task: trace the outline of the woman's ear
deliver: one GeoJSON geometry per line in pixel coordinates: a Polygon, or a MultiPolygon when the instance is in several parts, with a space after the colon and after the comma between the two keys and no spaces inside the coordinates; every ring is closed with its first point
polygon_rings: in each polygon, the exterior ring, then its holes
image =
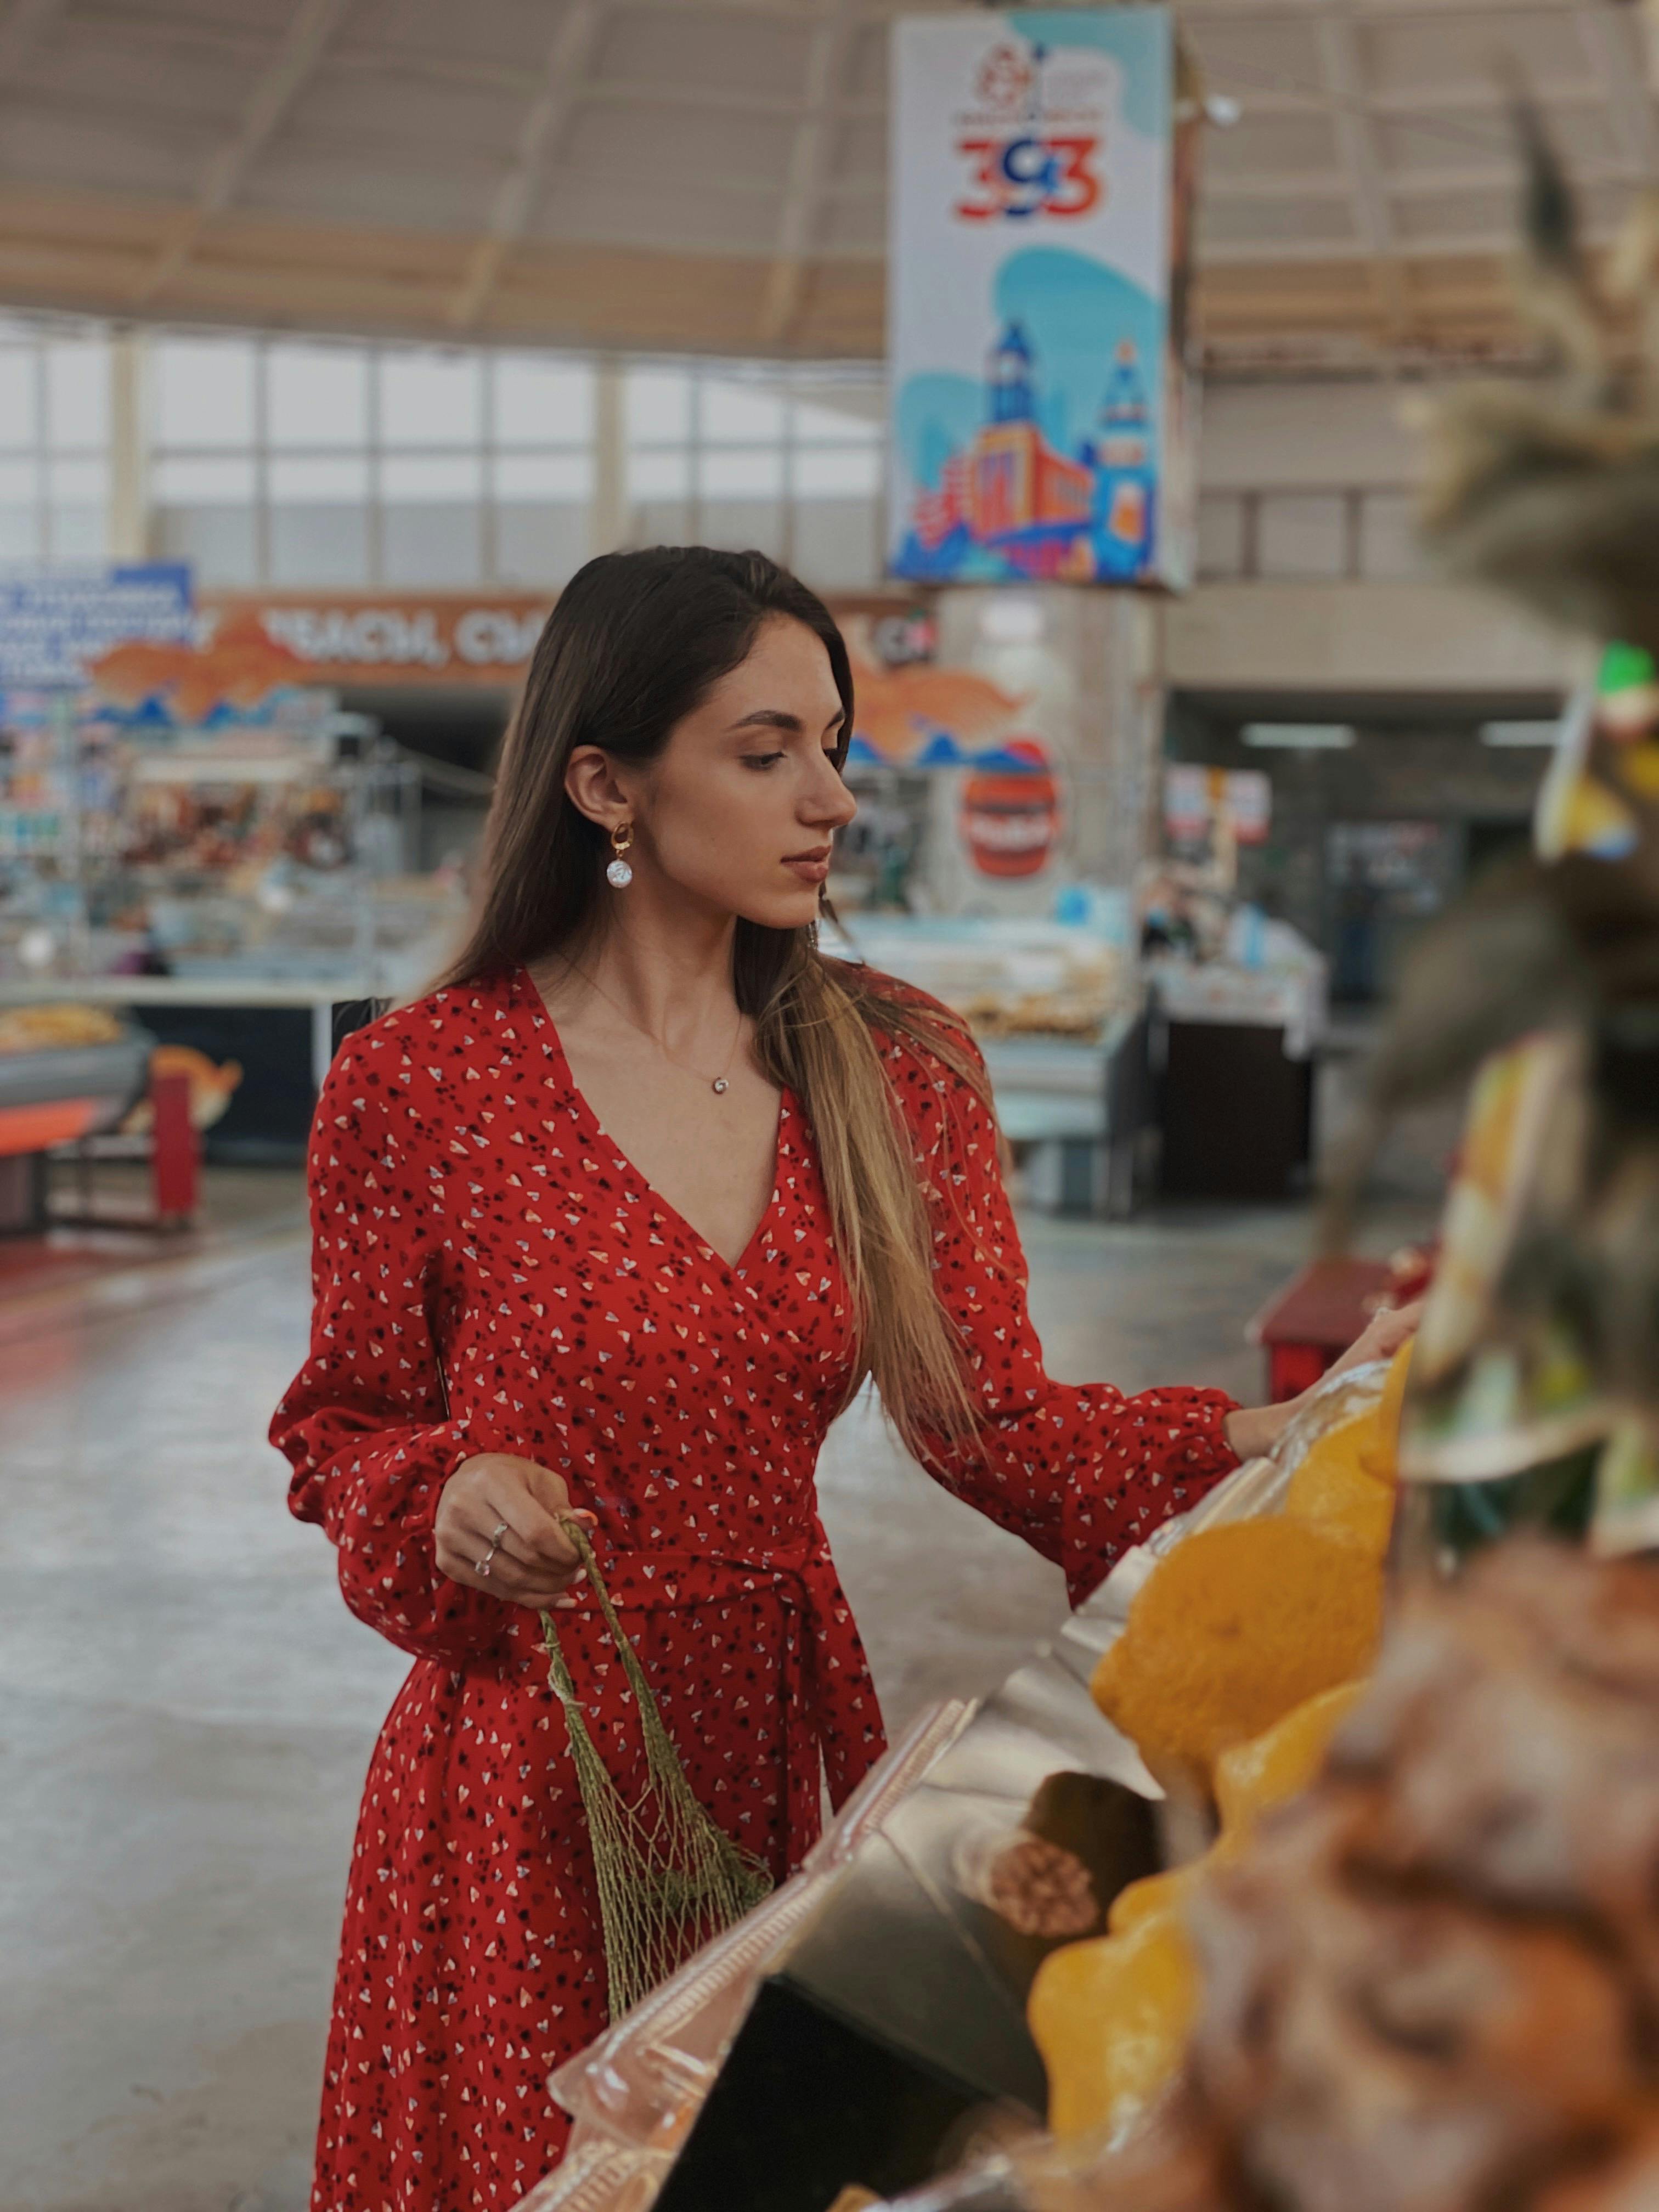
{"type": "Polygon", "coordinates": [[[564,785],[566,793],[579,811],[607,831],[632,817],[632,802],[617,776],[610,757],[596,745],[574,749],[568,763],[564,785]]]}

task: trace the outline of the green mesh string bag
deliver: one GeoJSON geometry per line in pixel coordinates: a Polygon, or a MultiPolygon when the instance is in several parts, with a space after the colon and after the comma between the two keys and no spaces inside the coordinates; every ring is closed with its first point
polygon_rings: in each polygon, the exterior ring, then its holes
{"type": "Polygon", "coordinates": [[[549,1664],[549,1684],[562,1705],[595,1865],[607,1967],[609,2015],[616,2021],[675,1971],[692,1952],[741,1918],[769,1893],[773,1884],[763,1863],[735,1844],[695,1798],[635,1651],[619,1621],[582,1525],[566,1520],[562,1524],[579,1553],[635,1698],[646,1752],[647,1781],[636,1803],[626,1802],[596,1747],[550,1613],[540,1613],[549,1664]]]}

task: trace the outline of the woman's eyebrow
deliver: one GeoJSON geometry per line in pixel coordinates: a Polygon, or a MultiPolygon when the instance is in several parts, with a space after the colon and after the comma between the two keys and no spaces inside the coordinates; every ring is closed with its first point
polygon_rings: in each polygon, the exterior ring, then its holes
{"type": "Polygon", "coordinates": [[[797,715],[782,709],[763,708],[746,714],[731,726],[735,730],[753,726],[769,726],[799,734],[805,726],[797,715]]]}
{"type": "MultiPolygon", "coordinates": [[[[763,708],[752,711],[730,726],[735,731],[755,726],[772,727],[794,734],[801,733],[805,726],[799,717],[786,710],[776,708],[763,708]]],[[[846,720],[844,709],[837,711],[824,726],[827,730],[838,728],[846,720]]]]}

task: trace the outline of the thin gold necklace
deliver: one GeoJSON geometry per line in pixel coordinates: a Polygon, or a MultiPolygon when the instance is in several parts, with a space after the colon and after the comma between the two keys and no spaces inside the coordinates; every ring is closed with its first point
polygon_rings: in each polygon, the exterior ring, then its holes
{"type": "Polygon", "coordinates": [[[650,1031],[636,1022],[597,981],[564,956],[560,956],[566,968],[586,982],[631,1028],[652,1042],[659,1053],[672,1064],[707,1083],[716,1096],[724,1096],[729,1089],[729,1070],[736,1056],[742,1033],[743,1016],[739,1008],[737,1030],[723,1072],[712,1080],[701,1072],[691,1068],[672,1052],[650,1031]]]}

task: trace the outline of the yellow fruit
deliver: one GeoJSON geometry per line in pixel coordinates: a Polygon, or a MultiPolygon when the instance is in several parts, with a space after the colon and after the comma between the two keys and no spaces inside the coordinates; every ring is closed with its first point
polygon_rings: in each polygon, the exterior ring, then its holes
{"type": "Polygon", "coordinates": [[[1215,1762],[1214,1793],[1224,1836],[1240,1840],[1252,1822],[1266,1809],[1297,1794],[1312,1782],[1322,1765],[1331,1740],[1366,1687],[1363,1682],[1353,1682],[1327,1691],[1299,1705],[1258,1738],[1229,1749],[1215,1762]]]}
{"type": "Polygon", "coordinates": [[[1135,1881],[1121,1890],[1109,1909],[1107,1923],[1109,1935],[1123,1935],[1149,1917],[1177,1910],[1192,1881],[1194,1868],[1200,1861],[1174,1868],[1135,1881]]]}
{"type": "Polygon", "coordinates": [[[1062,2139],[1102,2128],[1117,2130],[1140,2115],[1175,2077],[1182,2063],[1199,2002],[1199,1981],[1189,1946],[1177,1916],[1167,1911],[1148,1916],[1124,1934],[1083,1941],[1051,1954],[1038,1971],[1028,2002],[1030,2029],[1048,2073],[1050,2129],[1062,2139]]]}
{"type": "Polygon", "coordinates": [[[1287,1517],[1317,1528],[1333,1539],[1356,1544],[1379,1559],[1387,1548],[1392,1528],[1395,1497],[1394,1480],[1372,1471],[1382,1459],[1375,1408],[1327,1433],[1311,1447],[1290,1480],[1283,1510],[1287,1517]]]}
{"type": "Polygon", "coordinates": [[[1190,1535],[1158,1564],[1133,1601],[1124,1632],[1101,1660],[1091,1687],[1103,1714],[1134,1741],[1153,1770],[1193,1777],[1207,1786],[1215,1759],[1232,1745],[1252,1740],[1309,1698],[1367,1672],[1381,1625],[1382,1580],[1378,1562],[1352,1540],[1340,1540],[1296,1519],[1282,1516],[1220,1525],[1190,1535]]]}

